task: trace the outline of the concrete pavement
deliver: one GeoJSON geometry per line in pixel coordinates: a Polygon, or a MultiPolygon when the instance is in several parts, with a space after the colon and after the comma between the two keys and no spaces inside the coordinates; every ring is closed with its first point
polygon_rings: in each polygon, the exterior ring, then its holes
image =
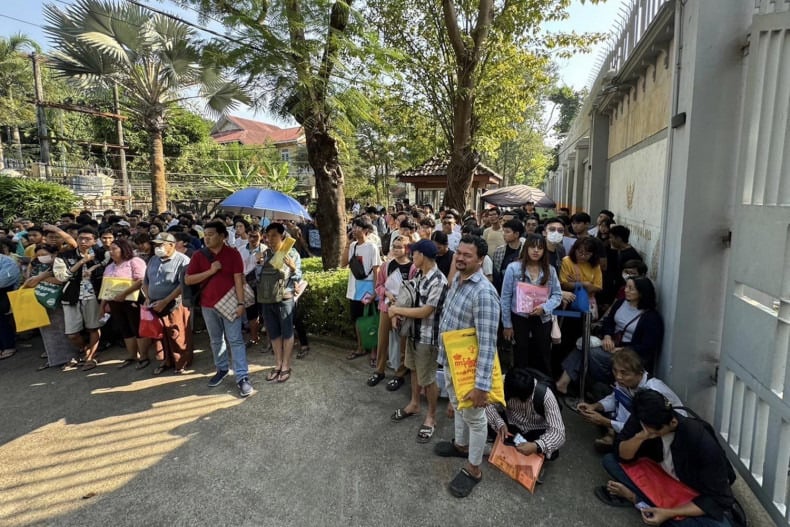
{"type": "MultiPolygon", "coordinates": [[[[607,480],[591,444],[597,432],[568,410],[563,411],[569,439],[558,460],[549,463],[544,482],[533,495],[486,462],[483,481],[468,499],[458,500],[445,488],[464,460],[437,458],[432,452],[434,442],[452,437],[452,423],[442,412],[433,441],[425,445],[415,442],[420,417],[394,424],[389,415],[408,400],[408,386],[392,394],[382,384],[371,389],[364,384],[371,371],[364,358],[346,362],[344,349],[315,341],[307,359],[295,361],[292,379],[282,384],[265,382],[265,372],[273,366],[273,356],[253,347],[248,353],[256,394],[245,400],[239,399],[232,375],[217,389],[206,386],[214,369],[205,334],[198,335],[194,374],[175,376],[168,372],[156,377],[151,375],[155,362],[145,370],[116,369],[125,353],[117,347],[104,352],[99,367],[89,372],[48,370],[35,372],[42,346],[37,337],[11,359],[0,361],[0,416],[0,526],[200,526],[204,525],[287,526],[513,525],[517,524],[577,526],[641,525],[636,510],[607,508],[594,497],[591,489],[607,480]]],[[[757,511],[749,506],[754,525],[771,525],[770,520],[755,517],[757,511]]],[[[739,481],[739,495],[746,487],[739,481]]]]}

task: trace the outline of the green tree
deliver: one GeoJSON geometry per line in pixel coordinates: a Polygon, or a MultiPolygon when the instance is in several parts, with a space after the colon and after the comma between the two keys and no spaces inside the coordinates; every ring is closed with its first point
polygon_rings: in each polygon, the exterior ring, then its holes
{"type": "Polygon", "coordinates": [[[55,50],[51,58],[51,65],[62,74],[87,87],[110,87],[116,82],[123,90],[126,112],[139,122],[148,135],[153,211],[160,212],[167,208],[167,191],[163,147],[163,134],[167,126],[169,114],[178,103],[197,97],[205,99],[208,109],[217,113],[231,109],[248,99],[237,84],[224,80],[217,68],[203,57],[198,47],[196,35],[190,27],[169,17],[151,13],[135,5],[119,4],[97,0],[78,0],[63,11],[53,5],[45,5],[46,32],[52,38],[55,50]]]}
{"type": "Polygon", "coordinates": [[[530,2],[496,2],[492,0],[435,0],[419,4],[398,0],[370,0],[372,15],[388,44],[402,51],[397,69],[403,71],[402,82],[413,89],[412,98],[436,119],[446,137],[450,159],[445,203],[461,210],[466,208],[474,168],[483,155],[494,157],[501,142],[515,139],[518,134],[517,125],[522,122],[529,109],[539,106],[551,83],[550,61],[553,54],[586,49],[589,44],[601,39],[602,35],[550,35],[541,28],[544,22],[566,17],[570,0],[538,0],[530,2]]]}
{"type": "Polygon", "coordinates": [[[346,241],[342,221],[345,217],[345,177],[342,162],[343,147],[340,128],[364,114],[369,107],[366,97],[353,86],[362,54],[353,36],[361,37],[352,15],[352,0],[285,0],[230,2],[226,0],[187,0],[189,4],[197,5],[206,17],[219,17],[240,37],[217,43],[216,56],[234,65],[250,86],[263,95],[257,102],[281,115],[292,117],[304,128],[308,162],[314,173],[317,193],[317,218],[322,241],[322,259],[326,268],[338,267],[346,241]]]}
{"type": "Polygon", "coordinates": [[[556,140],[556,144],[552,152],[552,159],[547,170],[554,171],[557,169],[559,161],[559,150],[566,136],[588,93],[586,89],[575,91],[570,86],[557,86],[550,94],[548,98],[552,105],[549,117],[549,124],[553,121],[552,128],[556,140]],[[555,112],[559,113],[558,114],[555,122],[554,118],[555,112]]]}
{"type": "MultiPolygon", "coordinates": [[[[0,125],[4,125],[11,131],[11,135],[8,139],[14,143],[17,158],[22,161],[20,133],[19,127],[34,124],[36,119],[35,107],[27,101],[33,97],[33,80],[31,59],[23,54],[24,50],[40,51],[39,45],[27,36],[20,33],[7,38],[0,37],[0,125]]],[[[0,140],[0,169],[3,168],[4,153],[2,140],[0,140]]]]}

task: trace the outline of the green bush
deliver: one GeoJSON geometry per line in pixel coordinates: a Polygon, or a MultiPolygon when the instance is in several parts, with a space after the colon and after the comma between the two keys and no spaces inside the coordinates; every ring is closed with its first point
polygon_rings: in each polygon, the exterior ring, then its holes
{"type": "Polygon", "coordinates": [[[305,271],[304,261],[316,260],[320,263],[320,258],[303,259],[303,278],[309,282],[309,287],[299,300],[299,309],[303,310],[305,325],[308,333],[319,335],[329,335],[341,337],[355,338],[355,332],[350,320],[349,302],[346,298],[346,292],[349,269],[341,269],[326,271],[305,271]]]}
{"type": "Polygon", "coordinates": [[[302,273],[312,272],[319,272],[323,271],[323,266],[321,257],[311,257],[309,258],[303,258],[301,261],[302,273]]]}
{"type": "Polygon", "coordinates": [[[37,223],[57,221],[62,213],[70,211],[77,206],[78,199],[73,192],[60,184],[24,178],[16,178],[0,176],[0,217],[8,219],[15,217],[25,217],[37,223]]]}

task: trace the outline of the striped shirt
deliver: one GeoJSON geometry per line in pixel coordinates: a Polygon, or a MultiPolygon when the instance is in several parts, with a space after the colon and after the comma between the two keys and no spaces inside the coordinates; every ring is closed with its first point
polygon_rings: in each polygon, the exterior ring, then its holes
{"type": "Polygon", "coordinates": [[[438,337],[438,322],[446,295],[447,282],[446,278],[441,272],[435,264],[430,271],[424,276],[420,270],[413,280],[416,282],[419,299],[419,306],[429,305],[435,308],[426,318],[415,321],[415,334],[418,335],[419,343],[431,345],[437,345],[438,337]]]}
{"type": "MultiPolygon", "coordinates": [[[[487,392],[491,390],[493,365],[496,354],[496,343],[500,312],[499,298],[493,285],[480,270],[463,281],[460,273],[456,274],[446,297],[440,318],[439,333],[460,329],[475,328],[478,341],[478,355],[476,369],[475,389],[487,392]]],[[[438,362],[443,365],[448,364],[442,340],[439,338],[439,349],[438,362]]]]}
{"type": "MultiPolygon", "coordinates": [[[[507,406],[504,410],[507,422],[517,428],[524,434],[534,430],[546,430],[535,442],[541,447],[544,454],[549,457],[565,443],[565,429],[558,402],[550,389],[546,389],[544,400],[545,418],[540,415],[534,409],[532,397],[525,401],[515,398],[507,399],[507,406]]],[[[489,425],[495,431],[507,424],[498,411],[503,410],[500,404],[486,406],[486,414],[489,425]]]]}

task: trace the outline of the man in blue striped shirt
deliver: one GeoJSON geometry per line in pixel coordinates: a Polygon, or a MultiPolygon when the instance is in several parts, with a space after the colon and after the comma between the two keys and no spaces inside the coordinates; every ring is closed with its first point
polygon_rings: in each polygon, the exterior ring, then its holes
{"type": "MultiPolygon", "coordinates": [[[[488,251],[487,243],[481,237],[468,235],[462,238],[455,254],[455,265],[457,272],[447,296],[442,313],[439,328],[440,333],[460,329],[475,328],[478,341],[475,387],[467,394],[457,394],[450,379],[446,380],[448,395],[454,411],[455,440],[441,442],[436,445],[435,452],[438,456],[467,458],[467,464],[450,483],[449,490],[455,497],[467,497],[482,478],[481,466],[487,433],[487,422],[485,411],[492,382],[493,365],[496,354],[496,342],[500,311],[499,298],[494,287],[481,271],[483,261],[488,251]],[[459,399],[472,401],[472,408],[458,409],[459,399]]],[[[447,365],[446,352],[440,339],[439,364],[447,365]]]]}

